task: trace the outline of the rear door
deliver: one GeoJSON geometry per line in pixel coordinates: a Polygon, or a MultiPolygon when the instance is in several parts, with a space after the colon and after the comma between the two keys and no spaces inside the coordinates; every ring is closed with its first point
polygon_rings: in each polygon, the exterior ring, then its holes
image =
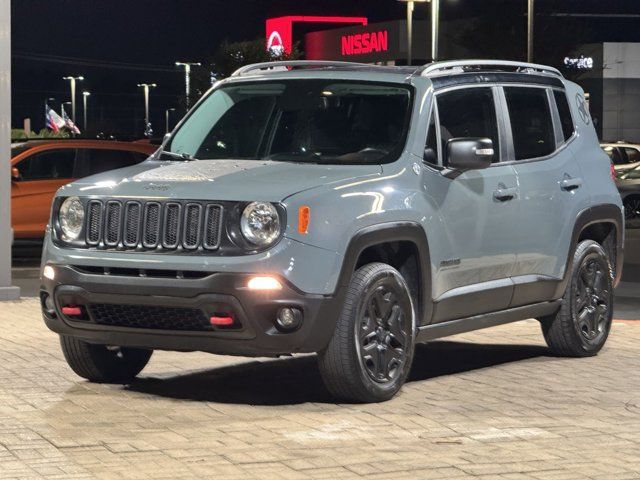
{"type": "Polygon", "coordinates": [[[430,239],[434,275],[435,323],[503,309],[508,307],[514,287],[510,278],[513,272],[519,220],[517,214],[518,195],[516,177],[513,166],[502,163],[504,126],[496,102],[496,88],[484,85],[477,87],[465,87],[437,93],[436,97],[438,122],[433,122],[427,136],[427,148],[439,152],[439,159],[432,168],[424,169],[424,186],[428,201],[432,203],[441,220],[438,225],[432,218],[426,226],[430,239]],[[447,162],[446,145],[450,139],[461,137],[486,137],[492,140],[495,153],[493,163],[489,168],[467,171],[456,177],[446,175],[447,162]],[[434,145],[434,137],[440,140],[434,145]]]}
{"type": "Polygon", "coordinates": [[[77,150],[72,148],[54,148],[29,155],[14,166],[20,171],[20,179],[12,182],[12,224],[16,238],[42,238],[49,219],[51,204],[55,192],[62,186],[73,181],[75,177],[77,150]]]}
{"type": "Polygon", "coordinates": [[[582,173],[570,147],[574,137],[574,125],[565,90],[538,86],[514,85],[503,87],[503,100],[505,107],[505,115],[509,120],[509,155],[516,171],[521,197],[518,228],[517,257],[514,272],[515,291],[512,306],[518,306],[549,300],[553,297],[558,283],[563,276],[570,248],[574,222],[580,210],[588,206],[588,193],[583,185],[582,173]]]}

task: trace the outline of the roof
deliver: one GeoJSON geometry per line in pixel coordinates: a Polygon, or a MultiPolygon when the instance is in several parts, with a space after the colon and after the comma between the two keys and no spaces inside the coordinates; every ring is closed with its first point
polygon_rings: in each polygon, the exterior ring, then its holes
{"type": "Polygon", "coordinates": [[[530,63],[501,60],[462,60],[430,63],[422,66],[384,66],[350,62],[328,61],[316,61],[305,60],[301,61],[284,61],[266,62],[248,65],[240,68],[233,73],[232,77],[239,77],[250,74],[261,74],[266,75],[274,73],[285,73],[292,70],[309,69],[324,71],[361,72],[393,74],[405,76],[439,77],[444,76],[452,76],[467,73],[492,72],[504,72],[562,78],[562,74],[557,69],[548,66],[530,63]]]}

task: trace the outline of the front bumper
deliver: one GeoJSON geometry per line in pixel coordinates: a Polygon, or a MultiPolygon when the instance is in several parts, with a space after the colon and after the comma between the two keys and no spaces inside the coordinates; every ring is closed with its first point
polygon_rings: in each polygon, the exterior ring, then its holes
{"type": "Polygon", "coordinates": [[[59,334],[72,336],[91,343],[179,351],[202,351],[221,354],[251,356],[274,356],[293,353],[316,352],[325,348],[332,336],[342,305],[341,294],[332,296],[302,293],[281,277],[282,289],[273,291],[251,291],[246,286],[251,275],[244,273],[211,273],[199,278],[162,278],[142,277],[131,273],[118,275],[87,271],[83,268],[65,265],[53,265],[56,273],[55,280],[42,279],[41,296],[44,320],[48,328],[59,334]],[[67,316],[62,313],[62,307],[71,304],[85,308],[84,312],[90,312],[93,305],[108,305],[197,309],[207,318],[220,310],[231,311],[238,322],[239,328],[198,331],[106,325],[96,322],[93,314],[88,313],[81,319],[67,316]],[[274,324],[278,310],[286,306],[301,309],[303,316],[302,324],[297,330],[287,333],[278,330],[274,324]],[[54,308],[50,310],[44,306],[46,298],[54,308]]]}

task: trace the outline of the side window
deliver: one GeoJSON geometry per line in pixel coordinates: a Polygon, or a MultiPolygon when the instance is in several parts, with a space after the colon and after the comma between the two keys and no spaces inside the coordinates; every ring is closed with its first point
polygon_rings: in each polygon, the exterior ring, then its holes
{"type": "MultiPolygon", "coordinates": [[[[447,167],[448,163],[446,156],[446,144],[451,138],[470,137],[484,137],[492,140],[494,151],[499,153],[499,138],[494,100],[491,88],[478,87],[451,91],[437,96],[443,157],[443,165],[447,167]]],[[[497,162],[499,156],[495,155],[493,161],[497,162]]]]}
{"type": "Polygon", "coordinates": [[[516,161],[541,157],[551,154],[555,149],[554,129],[546,90],[542,88],[512,87],[504,88],[511,125],[516,161]]]}
{"type": "Polygon", "coordinates": [[[129,166],[139,163],[136,158],[131,152],[123,150],[89,149],[87,152],[89,167],[88,175],[91,175],[129,166]]]}
{"type": "Polygon", "coordinates": [[[633,163],[640,162],[640,153],[637,149],[629,147],[624,147],[624,151],[626,155],[627,159],[627,163],[633,163]]]}
{"type": "Polygon", "coordinates": [[[21,175],[22,180],[28,181],[33,180],[62,179],[73,178],[74,166],[76,159],[76,149],[56,149],[36,154],[27,158],[17,165],[21,175]]]}
{"type": "Polygon", "coordinates": [[[427,163],[438,166],[438,148],[437,141],[436,124],[435,120],[436,116],[436,109],[435,104],[431,111],[429,124],[427,132],[427,136],[425,148],[425,155],[424,159],[427,163]]]}
{"type": "Polygon", "coordinates": [[[574,125],[565,91],[554,90],[553,92],[559,115],[564,139],[566,141],[573,135],[574,131],[574,125]]]}

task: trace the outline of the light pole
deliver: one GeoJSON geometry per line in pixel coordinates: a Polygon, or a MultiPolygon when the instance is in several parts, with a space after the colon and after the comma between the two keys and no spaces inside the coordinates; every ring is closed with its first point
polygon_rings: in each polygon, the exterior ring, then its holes
{"type": "Polygon", "coordinates": [[[151,84],[143,83],[136,86],[143,88],[144,99],[145,109],[145,131],[149,124],[149,92],[150,88],[154,88],[158,85],[154,83],[151,84]]]}
{"type": "Polygon", "coordinates": [[[407,45],[407,65],[411,65],[413,60],[412,50],[413,44],[413,12],[415,3],[423,3],[430,0],[398,0],[407,3],[406,25],[407,45]]]}
{"type": "Polygon", "coordinates": [[[64,80],[70,80],[71,95],[72,111],[71,119],[75,124],[76,118],[76,81],[83,81],[85,77],[81,76],[75,77],[71,76],[63,77],[64,80]]]}
{"type": "Polygon", "coordinates": [[[86,135],[87,125],[87,105],[88,97],[92,94],[88,91],[84,91],[82,92],[83,98],[83,129],[86,135]]]}
{"type": "Polygon", "coordinates": [[[437,61],[439,57],[439,27],[440,5],[440,0],[431,0],[431,56],[433,62],[437,61]]]}
{"type": "Polygon", "coordinates": [[[170,108],[165,110],[165,133],[169,133],[169,116],[170,112],[175,111],[175,108],[170,108]]]}
{"type": "Polygon", "coordinates": [[[68,101],[66,102],[61,102],[61,114],[62,114],[64,110],[64,106],[67,105],[72,105],[72,102],[68,101]]]}
{"type": "Polygon", "coordinates": [[[192,66],[201,66],[201,63],[197,62],[181,62],[175,61],[175,65],[179,67],[184,67],[185,77],[185,85],[186,105],[187,111],[189,108],[190,84],[190,74],[192,66]]]}
{"type": "Polygon", "coordinates": [[[531,63],[533,60],[533,47],[534,25],[534,0],[528,0],[527,19],[527,61],[531,63]]]}

